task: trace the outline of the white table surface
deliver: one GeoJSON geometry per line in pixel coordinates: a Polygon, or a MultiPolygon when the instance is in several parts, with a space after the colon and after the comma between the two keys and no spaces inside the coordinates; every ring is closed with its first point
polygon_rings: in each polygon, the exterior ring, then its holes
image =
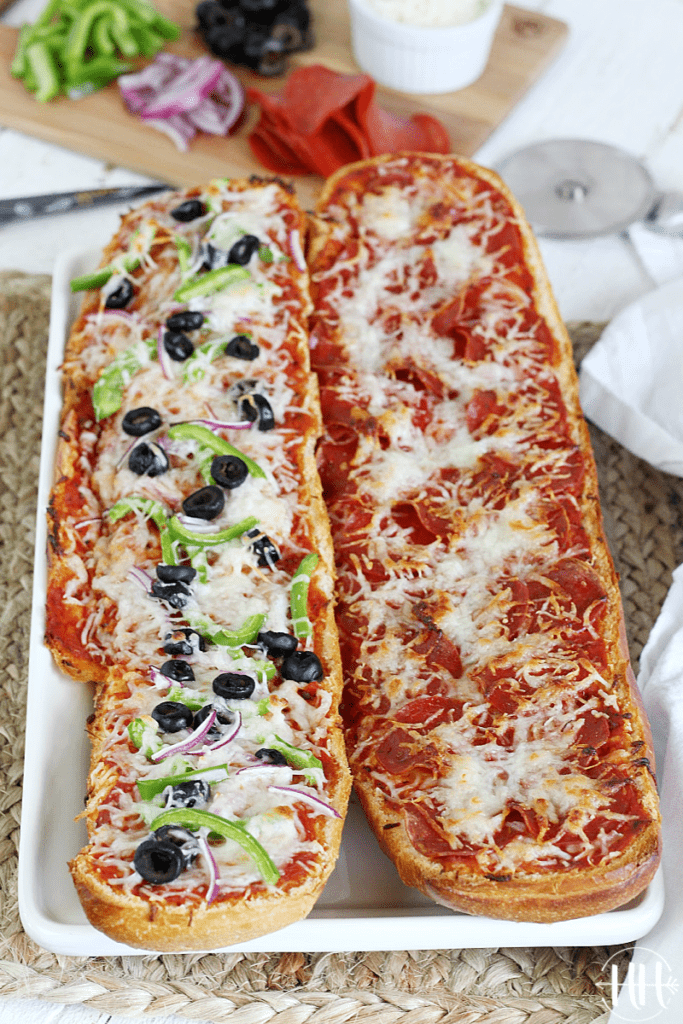
{"type": "MultiPolygon", "coordinates": [[[[683,0],[514,0],[519,5],[564,20],[570,25],[569,39],[558,59],[475,156],[480,163],[493,166],[515,148],[544,139],[575,137],[594,139],[623,147],[644,161],[660,188],[683,188],[683,0]]],[[[615,236],[586,241],[539,240],[561,313],[565,319],[607,320],[654,285],[625,237],[615,236]]],[[[0,198],[42,193],[148,182],[125,168],[117,168],[0,127],[0,198]]],[[[124,206],[60,216],[0,228],[0,268],[50,273],[61,250],[104,244],[117,225],[124,206]]],[[[68,1006],[49,1000],[49,992],[43,1000],[0,999],[0,1024],[123,1024],[131,1018],[112,1016],[82,1002],[68,1006]]],[[[3,22],[15,25],[32,20],[44,5],[44,0],[21,0],[4,15],[3,22]]],[[[151,1024],[189,1024],[183,1017],[143,1018],[151,1024]]]]}

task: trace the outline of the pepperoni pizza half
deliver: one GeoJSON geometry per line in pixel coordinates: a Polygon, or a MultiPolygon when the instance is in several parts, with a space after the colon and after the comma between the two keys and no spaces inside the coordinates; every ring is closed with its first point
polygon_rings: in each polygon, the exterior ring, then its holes
{"type": "Polygon", "coordinates": [[[351,771],[369,822],[406,882],[452,909],[514,920],[557,921],[614,909],[641,892],[653,876],[659,860],[659,817],[650,738],[628,657],[617,579],[603,533],[595,468],[579,403],[570,342],[553,301],[536,245],[521,209],[496,175],[461,158],[409,154],[381,157],[349,166],[328,180],[319,204],[310,246],[312,289],[311,359],[320,379],[325,432],[317,455],[331,521],[338,574],[338,620],[345,676],[344,718],[351,771]]]}

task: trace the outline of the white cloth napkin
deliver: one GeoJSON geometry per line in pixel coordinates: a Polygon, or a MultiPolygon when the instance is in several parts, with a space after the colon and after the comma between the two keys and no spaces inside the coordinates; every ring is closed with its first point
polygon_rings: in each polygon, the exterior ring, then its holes
{"type": "MultiPolygon", "coordinates": [[[[683,565],[675,571],[673,583],[641,658],[639,683],[653,731],[663,818],[665,909],[655,928],[638,942],[629,973],[608,1022],[657,1020],[658,1024],[679,1024],[683,1019],[683,760],[683,565]]],[[[660,469],[683,477],[683,277],[676,278],[628,307],[612,321],[582,364],[580,378],[582,404],[586,416],[630,450],[660,469]]]]}
{"type": "Polygon", "coordinates": [[[683,275],[683,239],[656,233],[639,224],[633,224],[628,233],[644,267],[656,284],[663,284],[683,275]]]}

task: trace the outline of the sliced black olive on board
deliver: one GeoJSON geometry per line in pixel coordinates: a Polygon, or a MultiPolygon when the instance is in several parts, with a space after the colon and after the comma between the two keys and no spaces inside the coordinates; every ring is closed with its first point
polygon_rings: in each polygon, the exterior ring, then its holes
{"type": "Polygon", "coordinates": [[[160,581],[153,581],[151,587],[151,593],[156,597],[164,601],[172,607],[177,609],[181,609],[185,607],[189,600],[191,592],[189,587],[181,581],[170,583],[164,583],[160,581]]]}
{"type": "Polygon", "coordinates": [[[257,565],[262,568],[272,567],[274,563],[280,559],[280,554],[277,548],[273,542],[267,535],[260,532],[257,527],[246,532],[246,536],[251,539],[250,547],[257,557],[257,565]]]}
{"type": "Polygon", "coordinates": [[[285,632],[271,631],[260,631],[257,637],[257,643],[266,650],[271,657],[278,657],[287,655],[295,651],[298,645],[298,641],[296,637],[291,634],[285,632]]]}
{"type": "Polygon", "coordinates": [[[119,285],[106,296],[105,303],[105,308],[114,309],[121,309],[128,305],[134,294],[134,288],[132,283],[128,278],[124,278],[119,285]]]}
{"type": "Polygon", "coordinates": [[[161,665],[160,671],[163,675],[172,680],[178,682],[187,682],[195,680],[195,675],[191,666],[186,662],[179,660],[168,660],[161,665]]]}
{"type": "Polygon", "coordinates": [[[229,356],[247,361],[251,361],[257,358],[260,351],[259,346],[252,342],[248,335],[240,334],[232,337],[226,345],[225,352],[229,356]]]}
{"type": "Polygon", "coordinates": [[[269,764],[285,766],[287,765],[287,761],[284,755],[279,751],[273,748],[261,748],[255,752],[255,756],[259,759],[269,764]]]}
{"type": "Polygon", "coordinates": [[[252,257],[258,250],[261,243],[257,236],[250,234],[246,234],[240,238],[233,244],[228,253],[229,263],[236,264],[244,266],[249,263],[252,257]]]}
{"type": "Polygon", "coordinates": [[[256,392],[242,395],[237,402],[240,416],[242,420],[248,420],[251,422],[256,422],[260,431],[267,431],[273,429],[275,425],[275,421],[272,408],[266,397],[256,392]]]}
{"type": "Polygon", "coordinates": [[[213,680],[212,685],[214,693],[223,698],[237,700],[250,698],[255,688],[255,682],[253,678],[241,673],[226,672],[220,674],[213,680]]]}
{"type": "Polygon", "coordinates": [[[279,6],[280,0],[239,0],[239,7],[247,14],[251,16],[263,16],[269,19],[277,7],[279,6]]]}
{"type": "Polygon", "coordinates": [[[129,436],[138,437],[157,429],[161,426],[162,420],[158,411],[151,407],[140,407],[136,409],[130,410],[124,415],[122,422],[122,428],[129,436]]]}
{"type": "Polygon", "coordinates": [[[142,842],[137,848],[134,855],[134,867],[144,880],[153,884],[163,884],[175,880],[186,866],[186,862],[182,852],[176,844],[168,840],[155,838],[150,838],[142,842]]]}
{"type": "Polygon", "coordinates": [[[163,335],[163,345],[166,352],[171,359],[178,362],[186,361],[194,352],[194,345],[188,336],[180,331],[166,330],[163,335]]]}
{"type": "Polygon", "coordinates": [[[187,628],[181,628],[167,634],[164,639],[163,645],[163,649],[165,653],[171,656],[190,656],[198,651],[204,651],[208,648],[206,642],[202,636],[194,630],[187,628]]]}
{"type": "Polygon", "coordinates": [[[196,778],[179,783],[172,787],[170,795],[167,799],[166,809],[183,807],[188,808],[204,808],[208,803],[210,796],[210,785],[205,779],[196,778]]]}
{"type": "Polygon", "coordinates": [[[183,222],[189,222],[202,216],[206,213],[206,209],[203,203],[197,199],[190,199],[185,201],[171,211],[171,215],[176,221],[183,222]]]}
{"type": "Polygon", "coordinates": [[[192,728],[193,713],[187,705],[176,701],[163,701],[152,710],[152,718],[156,721],[163,732],[173,733],[192,728]]]}
{"type": "Polygon", "coordinates": [[[159,580],[164,583],[173,583],[180,582],[188,584],[192,582],[197,574],[197,570],[191,566],[187,565],[169,565],[162,563],[156,566],[156,573],[159,580]]]}
{"type": "Polygon", "coordinates": [[[252,70],[266,77],[283,74],[286,69],[286,53],[280,40],[271,37],[267,31],[251,30],[248,28],[244,38],[243,47],[243,63],[252,70]]]}
{"type": "Polygon", "coordinates": [[[186,331],[199,329],[203,324],[205,319],[204,314],[198,311],[184,310],[173,314],[166,319],[165,326],[172,331],[186,331]]]}
{"type": "Polygon", "coordinates": [[[196,837],[193,833],[181,826],[175,825],[165,825],[155,830],[153,834],[157,841],[166,841],[175,845],[181,851],[186,866],[190,864],[196,857],[199,851],[199,845],[196,837]]]}
{"type": "Polygon", "coordinates": [[[130,454],[128,461],[128,468],[134,473],[140,476],[144,475],[155,477],[164,473],[169,469],[169,461],[163,449],[158,445],[152,442],[142,442],[134,447],[130,454]]]}
{"type": "Polygon", "coordinates": [[[208,485],[187,496],[182,503],[183,512],[186,516],[209,521],[215,519],[223,510],[225,503],[225,495],[221,487],[214,485],[208,485]]]}
{"type": "Polygon", "coordinates": [[[248,475],[248,468],[246,463],[237,456],[229,455],[220,455],[213,458],[211,465],[211,475],[215,482],[222,487],[229,490],[234,489],[244,483],[248,475]]]}
{"type": "Polygon", "coordinates": [[[285,657],[281,666],[280,673],[283,679],[289,679],[299,682],[308,682],[322,680],[324,675],[322,664],[319,659],[313,652],[300,650],[293,652],[285,657]]]}

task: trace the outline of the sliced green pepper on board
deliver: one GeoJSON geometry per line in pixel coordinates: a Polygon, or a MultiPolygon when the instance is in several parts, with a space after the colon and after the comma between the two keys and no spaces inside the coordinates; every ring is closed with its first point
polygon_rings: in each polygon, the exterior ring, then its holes
{"type": "Polygon", "coordinates": [[[208,811],[186,808],[165,811],[153,821],[155,830],[167,825],[177,825],[195,831],[203,827],[208,828],[212,833],[234,841],[240,845],[251,858],[265,882],[272,885],[278,881],[280,873],[265,849],[247,830],[242,822],[228,821],[208,811]]]}
{"type": "Polygon", "coordinates": [[[143,0],[50,0],[33,25],[22,25],[11,67],[11,75],[22,80],[39,102],[46,102],[61,94],[82,93],[85,86],[91,89],[101,88],[132,67],[119,58],[152,57],[162,49],[167,40],[180,38],[180,26],[168,20],[143,0]]]}

